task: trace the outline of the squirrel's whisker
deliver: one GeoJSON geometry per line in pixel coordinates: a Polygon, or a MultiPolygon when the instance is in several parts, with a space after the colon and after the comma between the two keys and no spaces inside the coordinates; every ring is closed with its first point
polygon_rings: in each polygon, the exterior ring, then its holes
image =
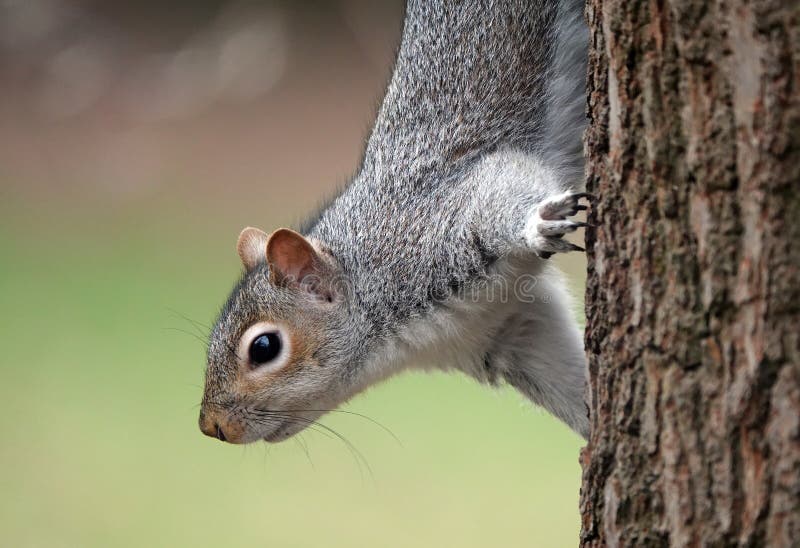
{"type": "Polygon", "coordinates": [[[366,468],[371,478],[374,480],[374,473],[368,461],[361,451],[346,437],[334,429],[315,420],[295,415],[290,415],[274,412],[263,412],[262,416],[253,422],[261,424],[276,424],[271,419],[278,419],[286,423],[301,424],[314,430],[322,433],[324,431],[341,441],[350,452],[356,461],[363,479],[362,465],[366,468]]]}
{"type": "MultiPolygon", "coordinates": [[[[361,418],[373,424],[381,429],[391,436],[401,447],[403,446],[402,442],[399,438],[390,428],[373,418],[361,413],[353,411],[337,409],[290,409],[288,410],[278,411],[284,413],[301,413],[305,412],[318,413],[334,413],[347,415],[355,417],[361,418]]],[[[255,408],[249,408],[252,411],[269,413],[274,410],[255,408]]]]}
{"type": "Polygon", "coordinates": [[[163,327],[163,330],[180,332],[193,338],[200,342],[202,346],[206,349],[208,348],[208,344],[207,340],[200,336],[196,334],[177,327],[163,327]]]}
{"type": "Polygon", "coordinates": [[[168,308],[172,315],[185,321],[189,323],[193,326],[200,336],[207,338],[213,328],[203,323],[193,319],[187,316],[172,308],[168,308]]]}

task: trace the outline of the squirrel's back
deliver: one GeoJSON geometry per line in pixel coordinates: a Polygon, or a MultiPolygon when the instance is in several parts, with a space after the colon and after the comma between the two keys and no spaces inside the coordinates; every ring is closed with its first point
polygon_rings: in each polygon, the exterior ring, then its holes
{"type": "Polygon", "coordinates": [[[571,138],[568,148],[572,150],[584,126],[585,94],[586,30],[582,15],[583,2],[576,0],[477,0],[462,2],[443,0],[411,0],[408,5],[402,40],[394,72],[365,153],[365,165],[378,158],[385,164],[408,168],[409,158],[414,158],[414,171],[443,167],[449,171],[457,162],[468,161],[502,147],[552,155],[552,150],[558,145],[560,158],[564,156],[564,140],[571,138]],[[564,137],[564,123],[569,125],[570,137],[564,137]]]}
{"type": "Polygon", "coordinates": [[[303,231],[327,243],[357,283],[367,311],[382,303],[381,284],[395,283],[394,295],[408,304],[398,309],[401,317],[426,304],[435,284],[458,286],[465,276],[481,275],[494,258],[490,244],[471,232],[462,212],[475,204],[469,187],[460,185],[479,162],[498,151],[522,152],[561,172],[561,192],[578,188],[582,171],[581,136],[584,127],[586,39],[581,0],[410,0],[393,75],[366,147],[361,167],[351,184],[303,231]],[[374,291],[366,289],[370,284],[381,286],[374,291]]]}

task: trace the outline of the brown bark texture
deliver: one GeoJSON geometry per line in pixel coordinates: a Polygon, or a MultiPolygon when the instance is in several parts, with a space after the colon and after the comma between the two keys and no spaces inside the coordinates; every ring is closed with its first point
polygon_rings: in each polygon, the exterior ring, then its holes
{"type": "Polygon", "coordinates": [[[800,1],[628,0],[587,0],[587,16],[591,31],[587,189],[600,198],[588,220],[596,227],[587,231],[589,266],[586,339],[590,380],[587,396],[593,433],[582,455],[581,546],[800,546],[800,1]]]}

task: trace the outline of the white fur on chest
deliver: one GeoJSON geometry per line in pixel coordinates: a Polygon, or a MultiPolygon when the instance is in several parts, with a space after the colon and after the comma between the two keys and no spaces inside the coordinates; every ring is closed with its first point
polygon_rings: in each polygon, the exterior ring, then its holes
{"type": "Polygon", "coordinates": [[[511,260],[503,259],[493,275],[486,281],[481,281],[479,288],[464,295],[449,297],[425,316],[411,319],[391,340],[387,340],[368,362],[366,369],[369,384],[408,368],[451,370],[457,369],[483,382],[491,381],[490,375],[485,366],[486,351],[495,343],[497,335],[508,319],[519,312],[527,303],[520,300],[520,286],[533,285],[542,268],[537,258],[511,260]]]}

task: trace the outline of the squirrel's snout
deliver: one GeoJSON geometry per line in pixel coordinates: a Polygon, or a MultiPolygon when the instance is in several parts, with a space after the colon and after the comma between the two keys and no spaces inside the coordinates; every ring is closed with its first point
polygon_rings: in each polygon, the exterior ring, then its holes
{"type": "Polygon", "coordinates": [[[222,441],[227,441],[227,438],[225,437],[224,430],[217,424],[206,423],[206,424],[201,423],[200,429],[204,434],[208,436],[217,438],[222,441]]]}
{"type": "Polygon", "coordinates": [[[199,426],[202,433],[210,437],[214,437],[224,442],[236,443],[236,440],[229,437],[232,433],[232,429],[223,427],[220,421],[212,415],[201,411],[199,419],[199,426]]]}

